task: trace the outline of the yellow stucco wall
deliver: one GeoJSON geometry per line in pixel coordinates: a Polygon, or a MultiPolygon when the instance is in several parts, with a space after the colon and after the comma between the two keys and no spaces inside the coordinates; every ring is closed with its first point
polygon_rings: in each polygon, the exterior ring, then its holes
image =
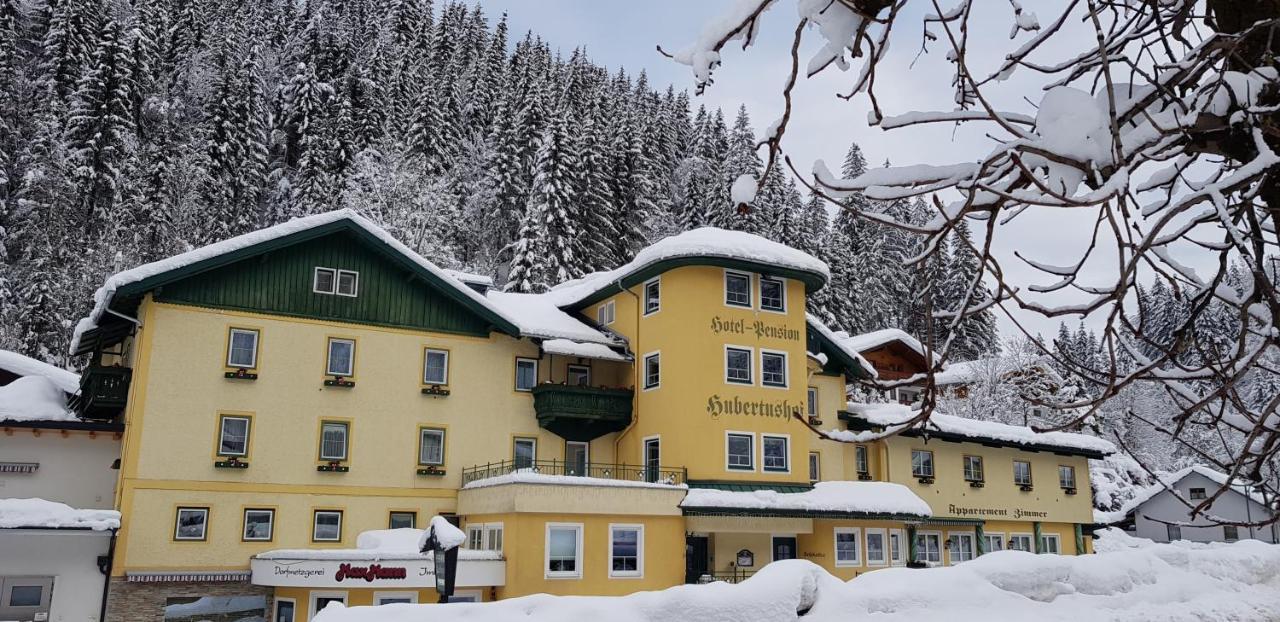
{"type": "Polygon", "coordinates": [[[620,595],[645,590],[661,589],[682,583],[684,579],[684,518],[680,516],[661,516],[622,514],[565,514],[514,513],[467,515],[466,523],[503,523],[504,553],[507,560],[506,586],[497,588],[497,597],[502,598],[538,593],[565,595],[581,594],[602,595],[620,595]],[[546,536],[548,523],[582,524],[581,578],[546,578],[546,536]],[[609,528],[611,524],[643,525],[643,576],[639,578],[618,578],[609,576],[609,528]]]}
{"type": "MultiPolygon", "coordinates": [[[[644,438],[660,437],[662,465],[686,466],[690,479],[808,482],[807,459],[811,434],[789,415],[793,409],[804,412],[807,382],[805,347],[804,283],[786,280],[787,301],[785,314],[759,309],[759,275],[752,275],[752,308],[735,307],[724,304],[724,268],[688,265],[661,274],[661,310],[648,316],[640,315],[636,296],[643,296],[643,284],[613,296],[618,320],[610,327],[628,337],[638,362],[653,351],[661,354],[661,383],[658,388],[636,391],[636,422],[620,442],[619,455],[627,463],[639,463],[644,438]],[[754,433],[755,469],[748,471],[726,468],[725,434],[729,431],[754,433]],[[789,436],[789,473],[764,472],[761,463],[761,432],[789,436]],[[752,385],[725,382],[725,345],[753,348],[752,385]],[[760,377],[760,348],[787,353],[788,384],[787,388],[763,387],[760,377]],[[763,403],[776,410],[772,415],[710,413],[709,400],[736,398],[747,403],[763,403]]],[[[582,310],[585,317],[595,318],[598,304],[582,310]]]]}

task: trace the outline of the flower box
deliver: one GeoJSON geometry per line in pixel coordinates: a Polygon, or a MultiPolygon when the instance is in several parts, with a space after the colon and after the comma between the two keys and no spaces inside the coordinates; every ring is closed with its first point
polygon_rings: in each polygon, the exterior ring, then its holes
{"type": "Polygon", "coordinates": [[[857,478],[860,481],[870,481],[874,478],[868,473],[858,473],[857,478]]]}
{"type": "Polygon", "coordinates": [[[417,469],[417,474],[424,476],[442,476],[446,475],[446,471],[444,469],[434,466],[425,466],[417,469]]]}
{"type": "Polygon", "coordinates": [[[1030,485],[1021,485],[1020,484],[1019,489],[1024,492],[1029,492],[1033,490],[1033,487],[1030,485]]]}
{"type": "Polygon", "coordinates": [[[345,473],[349,471],[349,467],[336,462],[328,462],[330,463],[319,465],[317,467],[317,472],[332,472],[345,473]]]}
{"type": "Polygon", "coordinates": [[[260,376],[256,373],[250,372],[243,368],[236,369],[238,370],[224,372],[224,378],[228,379],[243,380],[256,380],[260,376]]]}
{"type": "Polygon", "coordinates": [[[973,480],[969,482],[969,486],[973,488],[983,488],[985,485],[984,481],[973,480]]]}
{"type": "Polygon", "coordinates": [[[338,376],[332,377],[334,378],[324,380],[323,384],[327,387],[337,387],[350,388],[355,386],[355,382],[344,377],[338,376]]]}
{"type": "Polygon", "coordinates": [[[446,396],[450,395],[450,389],[438,385],[430,385],[421,389],[421,393],[424,395],[439,396],[446,396]]]}
{"type": "Polygon", "coordinates": [[[935,482],[933,477],[918,477],[917,479],[919,483],[927,485],[931,485],[935,482]]]}
{"type": "Polygon", "coordinates": [[[1064,488],[1064,494],[1069,495],[1073,495],[1077,494],[1077,489],[1075,488],[1064,488]]]}
{"type": "Polygon", "coordinates": [[[213,463],[215,468],[238,469],[245,469],[249,467],[249,463],[234,457],[231,457],[225,460],[220,460],[213,463]]]}

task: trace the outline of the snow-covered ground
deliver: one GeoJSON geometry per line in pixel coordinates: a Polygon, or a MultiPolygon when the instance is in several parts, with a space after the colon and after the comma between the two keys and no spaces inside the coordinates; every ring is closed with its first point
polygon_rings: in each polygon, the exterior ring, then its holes
{"type": "Polygon", "coordinates": [[[1062,621],[1067,622],[1130,621],[1259,621],[1280,619],[1280,547],[1247,540],[1229,544],[1151,543],[1113,529],[1105,531],[1097,544],[1098,554],[1081,556],[1038,555],[1014,551],[995,552],[955,567],[920,570],[900,568],[877,570],[844,583],[810,562],[797,560],[772,563],[744,583],[683,586],[620,597],[559,597],[542,594],[485,604],[403,605],[346,608],[331,604],[313,622],[542,621],[606,620],[610,622],[677,621],[720,622],[794,620],[818,622],[860,620],[930,622],[1062,621]]]}

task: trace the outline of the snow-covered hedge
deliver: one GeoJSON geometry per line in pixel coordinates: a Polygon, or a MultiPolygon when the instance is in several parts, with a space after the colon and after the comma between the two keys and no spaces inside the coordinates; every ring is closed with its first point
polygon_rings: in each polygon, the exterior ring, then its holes
{"type": "Polygon", "coordinates": [[[1248,540],[1230,544],[1158,544],[1128,536],[1117,530],[1107,530],[1098,544],[1099,554],[1079,556],[1038,555],[1014,551],[995,552],[958,566],[923,570],[897,568],[874,571],[844,583],[809,561],[793,560],[770,564],[744,583],[683,586],[620,597],[559,597],[542,594],[485,604],[397,605],[346,608],[335,604],[320,613],[314,622],[405,622],[466,620],[470,622],[607,620],[611,622],[661,622],[691,620],[715,622],[804,620],[818,622],[860,620],[892,621],[989,622],[1000,620],[1086,622],[1132,620],[1188,621],[1215,620],[1249,621],[1275,620],[1280,610],[1280,546],[1248,540]]]}

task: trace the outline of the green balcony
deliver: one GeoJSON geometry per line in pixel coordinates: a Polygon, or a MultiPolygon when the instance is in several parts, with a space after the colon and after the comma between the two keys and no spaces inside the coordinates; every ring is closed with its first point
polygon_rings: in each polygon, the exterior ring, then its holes
{"type": "Polygon", "coordinates": [[[590,441],[609,433],[623,430],[631,423],[633,390],[627,389],[614,389],[571,385],[541,384],[532,389],[535,411],[540,426],[569,441],[590,441]]]}
{"type": "Polygon", "coordinates": [[[80,417],[94,419],[113,419],[122,412],[127,402],[132,372],[130,368],[120,367],[90,366],[81,376],[80,392],[70,400],[70,406],[80,417]]]}

